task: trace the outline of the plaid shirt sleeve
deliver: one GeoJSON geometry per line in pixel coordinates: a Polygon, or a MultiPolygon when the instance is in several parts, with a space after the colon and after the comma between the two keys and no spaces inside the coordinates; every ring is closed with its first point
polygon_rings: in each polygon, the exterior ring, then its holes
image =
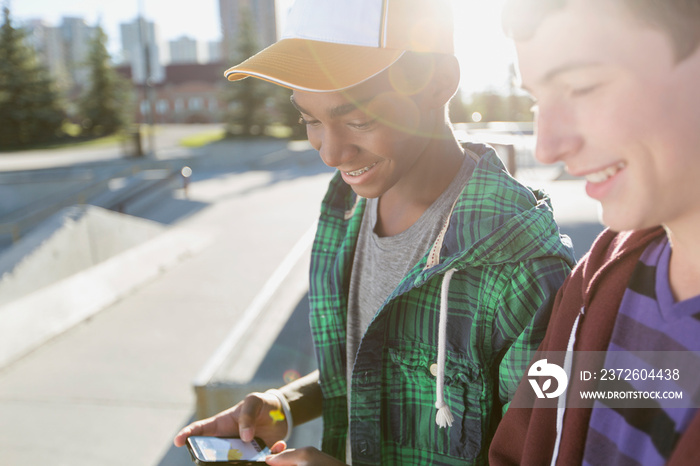
{"type": "Polygon", "coordinates": [[[557,257],[545,257],[521,263],[513,274],[509,286],[505,288],[500,298],[502,311],[494,324],[494,345],[499,345],[494,350],[498,352],[504,352],[498,367],[500,403],[503,407],[502,414],[506,411],[523,376],[538,346],[544,335],[556,292],[570,271],[569,264],[557,257]]]}

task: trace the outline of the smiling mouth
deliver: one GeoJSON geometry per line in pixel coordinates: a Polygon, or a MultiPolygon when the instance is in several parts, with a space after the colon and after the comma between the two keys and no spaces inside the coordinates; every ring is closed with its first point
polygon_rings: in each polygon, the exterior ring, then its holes
{"type": "Polygon", "coordinates": [[[356,177],[354,176],[359,176],[368,171],[372,168],[378,163],[376,162],[368,166],[354,171],[344,172],[346,175],[356,177]]]}
{"type": "Polygon", "coordinates": [[[595,183],[600,183],[605,181],[613,176],[620,171],[626,167],[626,162],[621,162],[617,164],[606,168],[606,169],[586,175],[585,178],[588,182],[595,183]]]}

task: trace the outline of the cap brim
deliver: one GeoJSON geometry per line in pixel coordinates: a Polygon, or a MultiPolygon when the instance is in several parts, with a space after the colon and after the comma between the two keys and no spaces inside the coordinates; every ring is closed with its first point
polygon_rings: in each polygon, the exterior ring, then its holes
{"type": "Polygon", "coordinates": [[[232,82],[250,76],[273,82],[282,86],[294,89],[316,92],[324,92],[342,90],[359,84],[382,72],[398,60],[404,52],[399,50],[339,44],[301,39],[283,39],[265,49],[242,63],[227,70],[224,75],[232,82]]]}

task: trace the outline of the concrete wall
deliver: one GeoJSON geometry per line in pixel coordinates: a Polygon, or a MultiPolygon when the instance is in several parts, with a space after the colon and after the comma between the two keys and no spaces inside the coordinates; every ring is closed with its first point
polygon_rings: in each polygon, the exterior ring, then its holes
{"type": "Polygon", "coordinates": [[[0,256],[0,306],[106,260],[163,232],[164,227],[158,223],[109,211],[95,206],[84,205],[70,207],[62,210],[45,221],[0,256]]]}
{"type": "Polygon", "coordinates": [[[120,214],[90,206],[65,210],[48,220],[14,247],[0,257],[5,274],[0,278],[0,296],[5,302],[0,305],[0,369],[23,356],[44,343],[116,302],[145,283],[155,278],[205,248],[212,241],[212,234],[194,227],[185,225],[166,228],[157,223],[120,214]]]}

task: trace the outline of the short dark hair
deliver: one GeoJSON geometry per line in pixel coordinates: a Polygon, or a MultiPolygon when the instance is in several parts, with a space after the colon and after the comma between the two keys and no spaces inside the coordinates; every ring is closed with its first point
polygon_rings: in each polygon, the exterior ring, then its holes
{"type": "MultiPolygon", "coordinates": [[[[700,0],[601,0],[605,1],[615,1],[621,4],[642,21],[663,31],[672,41],[677,61],[681,61],[691,55],[697,48],[700,43],[700,0]]],[[[532,36],[546,16],[567,5],[568,0],[507,0],[503,10],[502,21],[504,31],[515,40],[526,40],[532,36]]]]}

